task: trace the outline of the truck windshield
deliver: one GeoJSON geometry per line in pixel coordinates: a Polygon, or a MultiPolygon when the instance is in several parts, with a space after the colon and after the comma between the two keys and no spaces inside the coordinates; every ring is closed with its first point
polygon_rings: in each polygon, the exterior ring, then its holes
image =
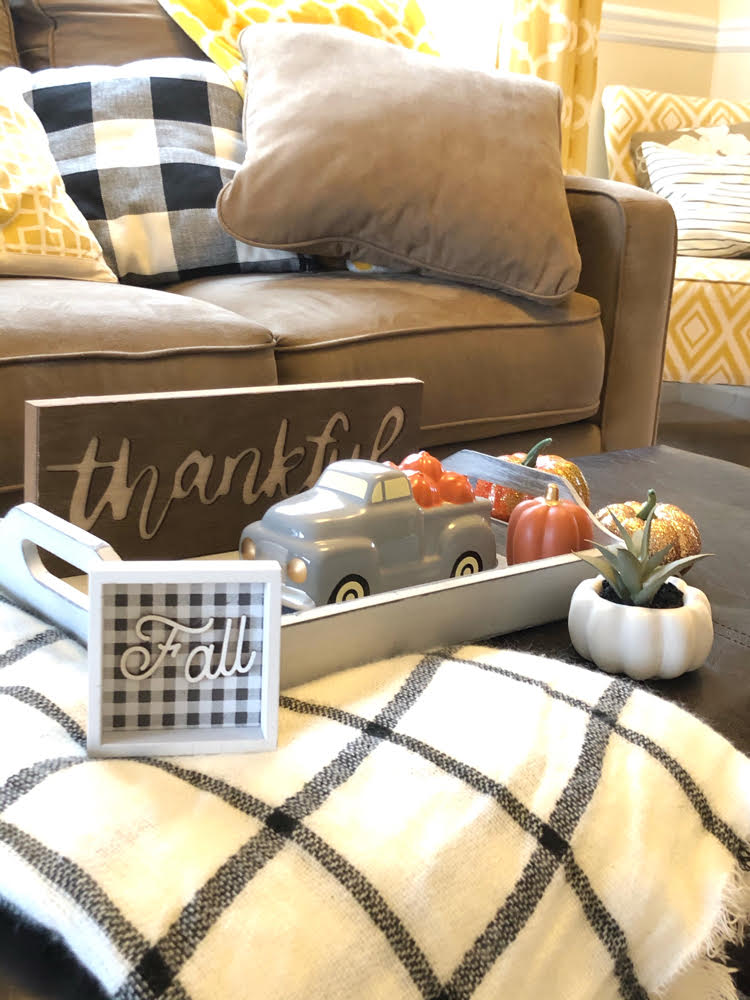
{"type": "Polygon", "coordinates": [[[362,479],[354,475],[336,470],[326,470],[319,479],[318,485],[327,488],[353,496],[360,499],[365,499],[369,484],[366,479],[362,479]]]}

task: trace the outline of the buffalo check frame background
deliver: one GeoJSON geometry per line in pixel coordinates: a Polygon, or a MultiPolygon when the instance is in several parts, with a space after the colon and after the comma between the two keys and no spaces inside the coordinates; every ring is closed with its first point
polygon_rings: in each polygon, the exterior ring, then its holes
{"type": "Polygon", "coordinates": [[[89,683],[87,750],[94,756],[173,755],[270,750],[276,747],[278,721],[280,622],[280,567],[272,562],[147,561],[119,562],[93,567],[89,578],[90,626],[88,649],[89,683]]]}

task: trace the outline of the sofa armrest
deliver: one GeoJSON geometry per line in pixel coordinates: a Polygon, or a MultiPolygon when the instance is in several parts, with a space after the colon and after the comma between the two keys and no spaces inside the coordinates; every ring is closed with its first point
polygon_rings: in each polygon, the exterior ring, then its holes
{"type": "Polygon", "coordinates": [[[676,253],[676,226],[672,208],[666,200],[634,186],[595,178],[566,176],[567,198],[583,264],[578,290],[599,300],[605,339],[606,362],[599,415],[603,450],[614,450],[652,445],[655,438],[676,253]]]}

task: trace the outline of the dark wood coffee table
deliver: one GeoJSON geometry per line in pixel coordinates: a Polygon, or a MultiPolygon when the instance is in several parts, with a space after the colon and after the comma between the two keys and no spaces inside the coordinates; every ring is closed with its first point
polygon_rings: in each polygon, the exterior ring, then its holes
{"type": "MultiPolygon", "coordinates": [[[[711,655],[703,668],[673,680],[642,682],[644,686],[663,697],[677,703],[704,720],[746,754],[750,754],[750,468],[664,446],[658,446],[576,458],[591,488],[591,510],[596,510],[609,503],[645,497],[648,488],[655,488],[658,500],[676,503],[695,518],[702,535],[703,551],[714,553],[716,558],[702,560],[689,570],[689,582],[703,590],[711,602],[715,634],[711,655]]],[[[580,657],[570,643],[566,622],[562,621],[498,637],[492,645],[552,656],[596,669],[580,657]]]]}

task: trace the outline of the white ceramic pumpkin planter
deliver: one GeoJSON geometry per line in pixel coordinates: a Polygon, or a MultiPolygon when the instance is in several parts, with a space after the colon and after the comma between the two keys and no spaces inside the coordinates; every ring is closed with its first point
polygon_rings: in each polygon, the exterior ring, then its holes
{"type": "Polygon", "coordinates": [[[683,593],[682,607],[663,609],[624,605],[612,602],[600,596],[604,578],[599,576],[582,581],[573,593],[569,612],[568,625],[572,644],[579,654],[609,673],[623,673],[635,679],[673,678],[701,666],[708,656],[713,642],[713,627],[709,601],[702,591],[685,583],[680,577],[672,576],[667,579],[683,593]]]}
{"type": "Polygon", "coordinates": [[[601,555],[595,558],[582,551],[576,555],[595,567],[601,575],[581,582],[572,595],[568,619],[569,631],[573,645],[579,654],[609,673],[624,673],[636,679],[673,678],[702,665],[709,654],[713,640],[711,610],[706,594],[688,585],[676,572],[682,572],[707,555],[697,552],[669,561],[673,546],[672,542],[655,552],[650,551],[651,529],[657,506],[655,491],[649,490],[649,511],[642,526],[631,533],[618,518],[612,508],[607,508],[621,538],[621,544],[614,548],[591,542],[601,555]],[[602,596],[605,580],[608,585],[607,596],[602,596]],[[610,590],[614,600],[608,599],[610,590]]]}

